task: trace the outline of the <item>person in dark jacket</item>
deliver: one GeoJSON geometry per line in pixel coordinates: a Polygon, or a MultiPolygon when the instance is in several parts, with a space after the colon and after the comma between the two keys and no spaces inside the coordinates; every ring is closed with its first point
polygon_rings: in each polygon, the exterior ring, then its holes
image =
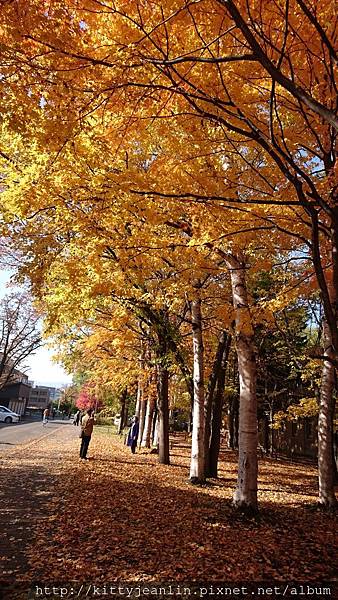
{"type": "Polygon", "coordinates": [[[137,416],[134,416],[132,425],[131,426],[128,433],[127,444],[131,449],[131,451],[134,455],[136,449],[139,432],[139,420],[137,416]]]}

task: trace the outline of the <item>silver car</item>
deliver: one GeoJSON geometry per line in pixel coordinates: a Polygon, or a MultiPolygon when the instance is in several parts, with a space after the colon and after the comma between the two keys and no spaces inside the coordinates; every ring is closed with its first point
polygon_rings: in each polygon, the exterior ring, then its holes
{"type": "Polygon", "coordinates": [[[20,415],[3,406],[0,406],[0,422],[10,423],[14,422],[18,422],[20,419],[20,415]]]}

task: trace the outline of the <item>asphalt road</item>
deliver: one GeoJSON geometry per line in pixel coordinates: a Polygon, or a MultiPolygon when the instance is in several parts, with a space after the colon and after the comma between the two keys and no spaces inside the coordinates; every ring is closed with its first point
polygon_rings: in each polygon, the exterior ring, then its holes
{"type": "Polygon", "coordinates": [[[73,427],[72,421],[66,420],[59,420],[55,420],[49,421],[47,425],[43,425],[42,421],[24,422],[9,424],[0,423],[0,454],[3,454],[4,451],[13,449],[21,445],[24,445],[46,435],[51,434],[62,427],[73,427]]]}

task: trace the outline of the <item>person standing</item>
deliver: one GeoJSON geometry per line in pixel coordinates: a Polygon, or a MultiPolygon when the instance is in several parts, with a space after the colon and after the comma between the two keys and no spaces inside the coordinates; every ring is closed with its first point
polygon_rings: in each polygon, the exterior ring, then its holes
{"type": "Polygon", "coordinates": [[[76,426],[78,426],[80,422],[81,412],[79,409],[74,416],[73,423],[76,426]]]}
{"type": "Polygon", "coordinates": [[[131,426],[128,433],[127,444],[131,449],[131,451],[134,455],[136,449],[139,432],[139,420],[137,416],[134,416],[132,425],[131,426]]]}
{"type": "Polygon", "coordinates": [[[43,426],[46,426],[48,422],[49,413],[49,409],[47,408],[46,408],[43,413],[43,420],[42,422],[43,426]]]}
{"type": "Polygon", "coordinates": [[[81,437],[80,458],[86,460],[87,460],[87,453],[93,430],[94,424],[94,418],[93,409],[89,408],[86,413],[82,418],[81,423],[81,437]]]}

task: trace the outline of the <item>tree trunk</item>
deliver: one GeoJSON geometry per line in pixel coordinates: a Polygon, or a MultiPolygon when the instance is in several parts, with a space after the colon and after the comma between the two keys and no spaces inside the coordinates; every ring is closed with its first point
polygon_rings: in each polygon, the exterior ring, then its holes
{"type": "Polygon", "coordinates": [[[144,389],[142,392],[142,397],[140,402],[139,421],[139,436],[138,438],[139,442],[139,446],[141,443],[142,438],[143,440],[143,434],[145,422],[146,410],[147,405],[147,401],[144,397],[144,389]]]}
{"type": "Polygon", "coordinates": [[[207,391],[205,399],[205,405],[204,409],[205,415],[205,453],[206,475],[208,477],[209,466],[209,454],[211,434],[211,418],[216,388],[222,367],[222,361],[227,339],[227,333],[223,331],[220,336],[211,373],[209,379],[207,391]]]}
{"type": "Polygon", "coordinates": [[[141,406],[144,394],[144,378],[145,356],[146,348],[143,340],[141,340],[141,349],[139,357],[139,375],[137,385],[137,393],[135,411],[135,416],[137,416],[140,422],[141,406]]]}
{"type": "Polygon", "coordinates": [[[324,354],[329,359],[324,361],[322,372],[322,378],[320,394],[320,403],[318,419],[318,465],[319,487],[319,503],[324,506],[329,507],[336,505],[336,501],[334,489],[333,439],[333,429],[332,425],[333,405],[333,394],[335,382],[335,370],[331,361],[334,357],[334,353],[331,342],[331,335],[327,323],[324,321],[323,330],[324,354]]]}
{"type": "Polygon", "coordinates": [[[152,445],[158,449],[158,409],[156,405],[155,406],[155,407],[153,419],[152,438],[152,445]]]}
{"type": "Polygon", "coordinates": [[[187,427],[188,434],[191,434],[193,426],[193,402],[190,408],[188,420],[187,427]]]}
{"type": "Polygon", "coordinates": [[[143,383],[142,374],[141,374],[138,380],[137,390],[136,405],[135,410],[135,414],[140,420],[141,406],[143,395],[143,383]]]}
{"type": "Polygon", "coordinates": [[[222,417],[222,410],[224,398],[224,390],[226,369],[231,343],[231,336],[227,334],[222,356],[221,367],[218,374],[216,389],[214,396],[214,400],[212,408],[211,425],[211,434],[209,451],[208,470],[209,476],[212,477],[217,478],[218,474],[218,460],[219,456],[221,435],[222,417]]]}
{"type": "Polygon", "coordinates": [[[142,447],[150,448],[151,444],[152,430],[153,419],[154,407],[154,400],[152,394],[148,399],[145,418],[145,422],[141,444],[142,447]]]}
{"type": "Polygon", "coordinates": [[[159,463],[170,465],[169,448],[169,401],[168,397],[169,381],[169,373],[166,367],[160,364],[158,367],[158,420],[159,418],[158,427],[159,459],[159,463]]]}
{"type": "Polygon", "coordinates": [[[120,400],[121,405],[120,412],[120,421],[118,429],[118,434],[121,434],[125,425],[126,409],[126,400],[128,391],[126,387],[122,392],[120,400]]]}
{"type": "Polygon", "coordinates": [[[158,446],[158,409],[155,403],[153,414],[152,426],[151,437],[151,442],[153,446],[158,446]]]}
{"type": "Polygon", "coordinates": [[[123,427],[125,428],[128,424],[129,409],[130,403],[130,398],[131,397],[127,396],[125,409],[124,420],[123,427]]]}
{"type": "Polygon", "coordinates": [[[229,422],[229,439],[228,443],[229,447],[233,450],[238,450],[238,440],[239,418],[239,400],[237,396],[233,396],[230,401],[229,412],[228,410],[229,422]]]}
{"type": "Polygon", "coordinates": [[[257,446],[258,437],[257,430],[256,368],[256,363],[254,345],[254,333],[248,303],[244,265],[235,259],[232,262],[230,271],[234,309],[235,309],[236,343],[240,384],[239,444],[239,458],[237,487],[233,499],[234,505],[239,508],[257,510],[257,477],[258,473],[257,446]]]}
{"type": "Polygon", "coordinates": [[[201,301],[199,295],[192,303],[191,307],[192,315],[193,355],[194,366],[193,368],[194,390],[193,424],[192,433],[191,465],[190,466],[190,481],[193,483],[205,483],[205,477],[206,466],[205,457],[205,424],[204,401],[204,356],[202,328],[201,301]]]}
{"type": "Polygon", "coordinates": [[[270,435],[269,439],[270,451],[270,455],[273,456],[275,450],[274,433],[274,429],[272,428],[274,416],[274,402],[275,401],[271,400],[269,426],[269,431],[270,435]]]}

